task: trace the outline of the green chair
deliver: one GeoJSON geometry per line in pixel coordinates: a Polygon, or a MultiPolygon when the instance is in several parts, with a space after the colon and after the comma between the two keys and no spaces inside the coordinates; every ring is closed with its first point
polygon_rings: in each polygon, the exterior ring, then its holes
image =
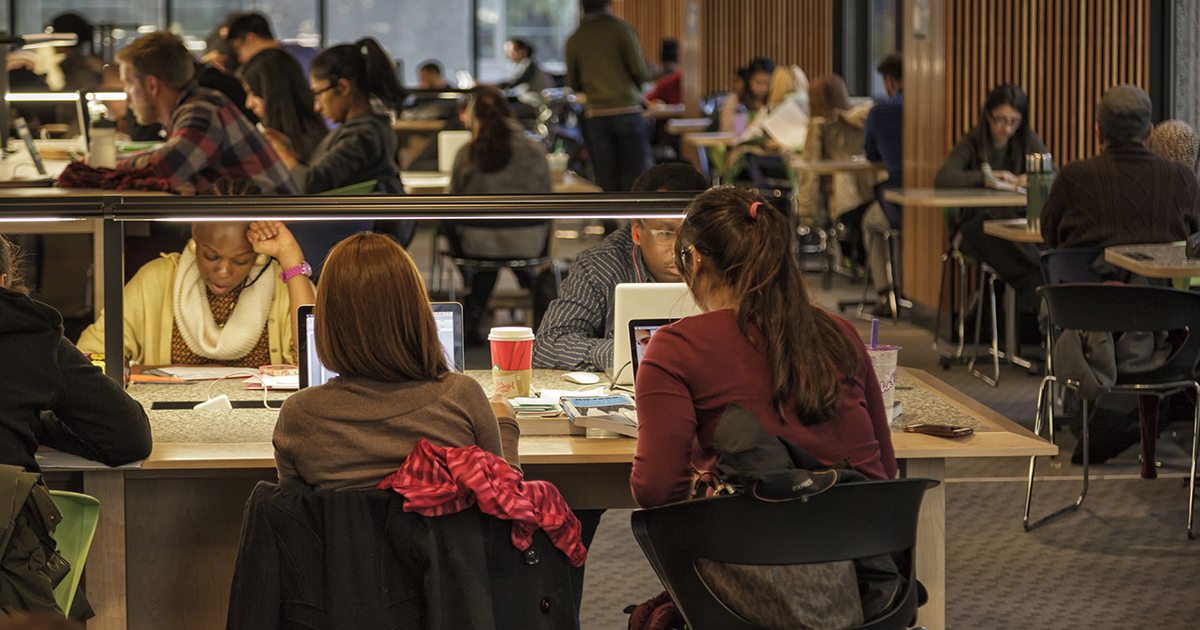
{"type": "Polygon", "coordinates": [[[332,196],[344,196],[367,195],[375,191],[378,184],[377,180],[373,179],[322,192],[317,194],[332,196]]]}
{"type": "Polygon", "coordinates": [[[69,614],[83,571],[86,560],[97,526],[99,511],[99,501],[91,496],[69,492],[52,490],[50,493],[63,516],[54,533],[57,544],[57,552],[70,564],[71,570],[55,589],[56,602],[65,614],[69,614]]]}

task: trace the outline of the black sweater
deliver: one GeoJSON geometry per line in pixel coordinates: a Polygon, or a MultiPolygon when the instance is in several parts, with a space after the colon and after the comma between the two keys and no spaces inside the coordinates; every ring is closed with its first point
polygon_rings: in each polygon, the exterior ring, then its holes
{"type": "Polygon", "coordinates": [[[1194,173],[1186,165],[1159,157],[1140,144],[1122,143],[1107,146],[1101,155],[1064,165],[1054,182],[1040,217],[1042,234],[1047,248],[1106,247],[1125,244],[1164,243],[1179,241],[1200,230],[1200,186],[1194,173]]]}
{"type": "Polygon", "coordinates": [[[0,288],[0,464],[22,466],[31,471],[39,471],[34,456],[39,443],[112,466],[120,465],[148,457],[152,447],[151,429],[144,408],[90,362],[63,336],[62,317],[52,308],[16,292],[0,288]]]}
{"type": "Polygon", "coordinates": [[[948,156],[936,175],[934,185],[938,188],[967,188],[984,186],[984,179],[981,168],[983,163],[988,163],[993,171],[1008,171],[1016,175],[1025,174],[1025,155],[1029,153],[1046,153],[1047,149],[1037,135],[1027,128],[1023,134],[1015,135],[1003,148],[985,147],[980,141],[979,129],[975,128],[961,138],[948,156]]]}

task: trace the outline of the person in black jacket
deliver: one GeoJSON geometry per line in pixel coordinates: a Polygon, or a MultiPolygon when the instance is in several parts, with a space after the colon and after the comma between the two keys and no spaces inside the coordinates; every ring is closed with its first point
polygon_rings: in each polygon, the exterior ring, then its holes
{"type": "Polygon", "coordinates": [[[150,426],[144,409],[78,351],[63,335],[62,318],[53,308],[31,299],[21,290],[13,247],[0,235],[0,355],[7,358],[0,365],[0,464],[20,466],[31,472],[40,472],[34,456],[39,443],[114,467],[149,457],[152,445],[150,426]]]}
{"type": "Polygon", "coordinates": [[[0,501],[7,516],[0,520],[0,618],[19,611],[54,613],[70,612],[73,619],[84,620],[93,615],[85,597],[77,592],[71,612],[58,609],[52,589],[66,576],[68,566],[56,552],[53,532],[61,516],[41,480],[35,454],[41,444],[114,467],[148,457],[153,443],[145,410],[63,337],[62,317],[53,308],[30,299],[21,289],[13,247],[0,234],[0,355],[6,358],[0,365],[0,481],[0,501]]]}

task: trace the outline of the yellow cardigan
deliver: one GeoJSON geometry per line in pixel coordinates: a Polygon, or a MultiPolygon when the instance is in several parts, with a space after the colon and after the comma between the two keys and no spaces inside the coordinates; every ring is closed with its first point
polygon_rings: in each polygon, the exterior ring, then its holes
{"type": "MultiPolygon", "coordinates": [[[[125,353],[131,360],[144,365],[171,365],[171,341],[174,322],[173,307],[173,285],[180,257],[180,253],[169,253],[143,266],[124,288],[124,335],[125,353]]],[[[274,279],[275,291],[267,322],[271,364],[295,363],[291,347],[291,330],[290,301],[287,287],[280,279],[278,262],[273,260],[267,274],[274,279]]],[[[80,351],[87,353],[104,352],[104,312],[100,318],[83,332],[77,345],[80,351]]]]}

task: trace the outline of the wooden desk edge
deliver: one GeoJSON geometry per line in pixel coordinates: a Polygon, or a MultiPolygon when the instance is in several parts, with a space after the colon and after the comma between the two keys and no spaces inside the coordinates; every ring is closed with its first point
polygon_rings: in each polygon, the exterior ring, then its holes
{"type": "MultiPolygon", "coordinates": [[[[897,370],[909,378],[922,384],[933,394],[955,407],[1001,432],[1006,432],[1034,442],[1045,447],[1046,451],[1036,454],[1057,454],[1058,447],[979,402],[969,397],[923,370],[913,368],[899,367],[897,370]]],[[[979,437],[987,434],[980,432],[979,437]]]]}
{"type": "Polygon", "coordinates": [[[1105,261],[1144,277],[1168,279],[1200,276],[1200,269],[1194,269],[1190,267],[1171,267],[1156,265],[1148,265],[1143,262],[1132,258],[1111,247],[1104,250],[1105,261]]]}

